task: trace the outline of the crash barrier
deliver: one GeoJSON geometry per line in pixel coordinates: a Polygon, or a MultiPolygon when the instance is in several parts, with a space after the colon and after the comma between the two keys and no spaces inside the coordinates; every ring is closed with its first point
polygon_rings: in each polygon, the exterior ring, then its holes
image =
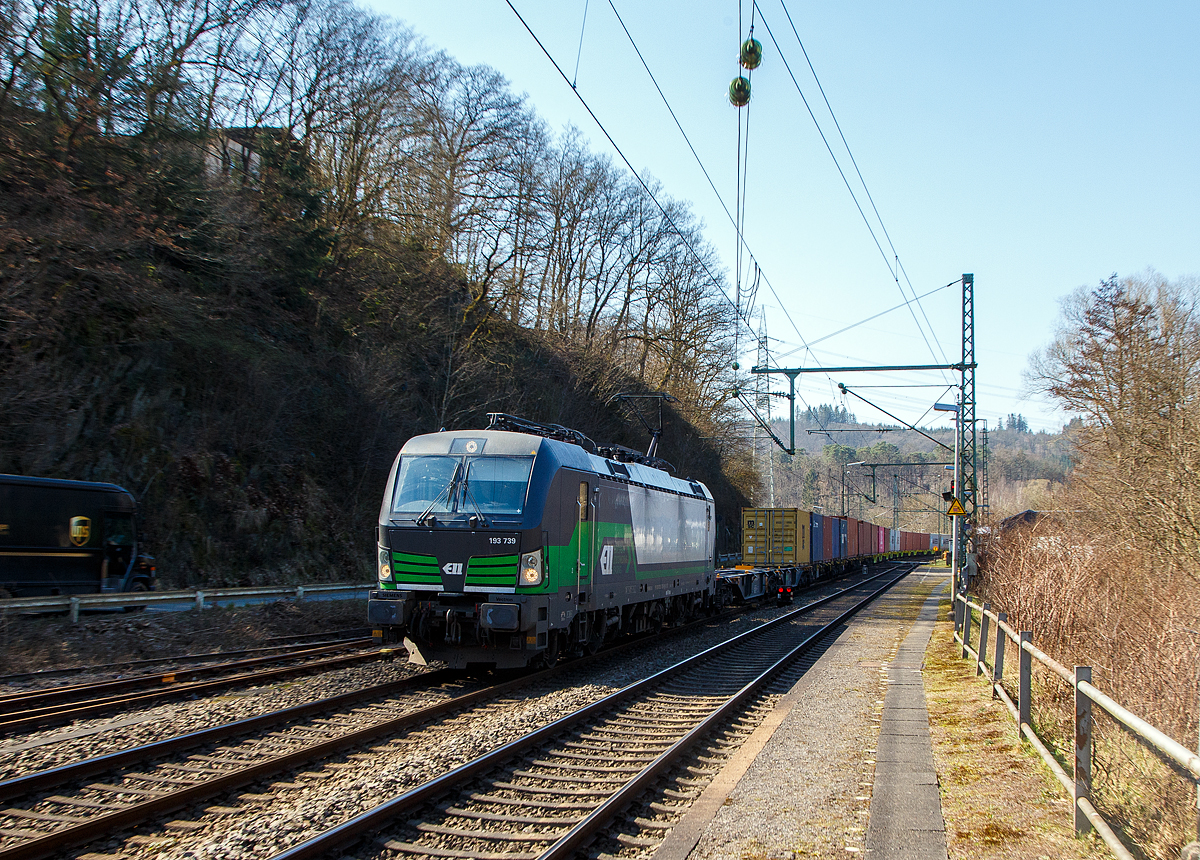
{"type": "Polygon", "coordinates": [[[1200,785],[1200,756],[1137,716],[1092,685],[1092,666],[1077,666],[1071,671],[1034,646],[1032,631],[1016,631],[1007,624],[1007,613],[993,613],[990,603],[977,604],[960,593],[954,599],[955,640],[962,645],[962,658],[974,660],[977,676],[989,676],[994,697],[1001,699],[1017,722],[1019,735],[1030,743],[1074,800],[1074,828],[1078,836],[1094,828],[1115,856],[1124,860],[1134,860],[1134,856],[1122,843],[1091,803],[1093,731],[1093,705],[1099,706],[1121,727],[1164,762],[1200,785]],[[1032,726],[1032,672],[1035,659],[1073,688],[1075,708],[1074,773],[1069,776],[1032,726]],[[1013,701],[1003,685],[1006,645],[1009,641],[1018,649],[1017,702],[1013,701]],[[993,623],[996,630],[992,665],[987,664],[988,645],[993,623]],[[972,648],[973,609],[979,613],[978,631],[972,648]]]}
{"type": "Polygon", "coordinates": [[[28,612],[69,611],[72,622],[78,622],[80,611],[102,609],[106,610],[142,608],[156,605],[171,609],[201,609],[222,605],[265,602],[271,599],[340,599],[367,598],[370,590],[377,584],[312,584],[310,585],[199,589],[194,591],[130,592],[102,594],[60,595],[0,599],[0,612],[28,612]]]}

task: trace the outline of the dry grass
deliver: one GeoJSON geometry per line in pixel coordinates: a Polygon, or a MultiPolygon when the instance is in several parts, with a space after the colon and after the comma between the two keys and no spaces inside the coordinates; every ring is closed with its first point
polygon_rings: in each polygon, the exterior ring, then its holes
{"type": "MultiPolygon", "coordinates": [[[[948,851],[951,860],[1034,860],[1038,858],[1085,858],[1104,855],[1102,845],[1093,839],[1074,838],[1070,804],[1056,780],[1032,751],[1018,743],[1015,726],[1003,704],[991,698],[988,686],[977,679],[969,661],[960,660],[960,647],[952,640],[953,628],[949,621],[938,622],[925,656],[924,675],[935,766],[939,775],[948,851]]],[[[949,602],[943,602],[940,618],[949,616],[949,602]]]]}
{"type": "MultiPolygon", "coordinates": [[[[1197,632],[1200,628],[1200,593],[1191,578],[1169,566],[1152,564],[1146,556],[1107,537],[1044,519],[1033,527],[1008,530],[988,547],[978,592],[999,611],[1007,611],[1013,629],[1033,631],[1034,644],[1068,667],[1090,664],[1095,686],[1187,747],[1194,746],[1197,724],[1197,632]]],[[[1195,837],[1195,788],[1130,738],[1100,708],[1094,708],[1093,802],[1131,850],[1156,860],[1175,860],[1182,845],[1195,837]]],[[[1074,704],[1070,686],[1048,671],[1034,670],[1033,718],[1036,729],[1052,748],[1069,751],[1060,759],[1065,766],[1074,742],[1074,704]]],[[[1005,674],[1015,683],[1013,666],[1005,674]]]]}

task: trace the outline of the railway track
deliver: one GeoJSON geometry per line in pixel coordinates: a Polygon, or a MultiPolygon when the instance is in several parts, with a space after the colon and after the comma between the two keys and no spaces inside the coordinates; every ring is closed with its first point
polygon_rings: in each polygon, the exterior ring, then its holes
{"type": "MultiPolygon", "coordinates": [[[[459,767],[276,856],[273,860],[313,860],[371,839],[364,855],[491,860],[554,860],[569,857],[604,833],[640,795],[669,773],[703,738],[731,721],[784,670],[910,570],[906,564],[902,573],[883,584],[851,589],[792,612],[619,691],[459,767]]],[[[665,789],[667,799],[689,801],[699,794],[684,777],[680,789],[665,789]]],[[[617,846],[646,847],[654,841],[624,834],[617,846]]],[[[646,818],[643,825],[654,830],[656,823],[646,818]]]]}
{"type": "Polygon", "coordinates": [[[436,733],[441,719],[468,720],[518,689],[645,645],[637,640],[585,661],[578,661],[536,674],[470,692],[460,674],[442,670],[181,736],[0,783],[0,802],[22,801],[0,812],[0,860],[27,860],[48,856],[268,777],[307,767],[348,750],[426,727],[436,733]],[[395,699],[403,693],[415,693],[417,698],[395,699]]]}
{"type": "Polygon", "coordinates": [[[532,675],[466,692],[472,684],[455,670],[432,670],[398,681],[242,720],[0,782],[0,802],[25,801],[0,812],[0,860],[48,856],[150,818],[290,769],[306,766],[343,751],[487,704],[527,685],[616,657],[645,643],[636,641],[532,675]],[[413,691],[426,702],[424,707],[392,698],[413,691]],[[83,783],[100,775],[101,781],[83,783]]]}
{"type": "Polygon", "coordinates": [[[387,656],[376,647],[370,637],[314,647],[306,647],[283,654],[252,658],[203,667],[142,675],[135,677],[0,695],[0,734],[63,724],[126,707],[142,705],[209,692],[238,685],[267,682],[375,661],[387,656]],[[259,667],[302,660],[300,664],[264,669],[259,667]],[[325,656],[349,649],[359,649],[357,653],[325,656]],[[212,674],[220,677],[203,680],[212,674]],[[252,668],[256,671],[238,671],[252,668]]]}
{"type": "Polygon", "coordinates": [[[112,673],[165,664],[186,665],[215,661],[228,661],[232,658],[241,658],[277,652],[299,646],[314,647],[337,644],[348,640],[370,638],[371,628],[358,629],[274,637],[265,641],[260,647],[228,651],[207,652],[198,654],[185,654],[123,661],[105,664],[74,666],[0,675],[0,687],[24,682],[48,680],[53,678],[84,673],[112,673]]]}

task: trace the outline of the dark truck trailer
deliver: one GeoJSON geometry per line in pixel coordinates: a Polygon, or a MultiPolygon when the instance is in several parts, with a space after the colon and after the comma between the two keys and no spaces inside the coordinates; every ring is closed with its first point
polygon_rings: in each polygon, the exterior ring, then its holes
{"type": "Polygon", "coordinates": [[[156,587],[154,560],[142,553],[137,528],[136,503],[130,492],[113,484],[5,475],[0,475],[0,597],[14,597],[151,590],[156,587]]]}

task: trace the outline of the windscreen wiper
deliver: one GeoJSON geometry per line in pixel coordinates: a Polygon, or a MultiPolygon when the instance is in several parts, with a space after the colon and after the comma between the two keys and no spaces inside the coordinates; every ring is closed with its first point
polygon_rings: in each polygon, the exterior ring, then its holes
{"type": "Polygon", "coordinates": [[[470,519],[477,519],[477,523],[486,527],[488,523],[481,509],[470,490],[469,485],[469,468],[464,476],[462,483],[464,499],[469,502],[476,512],[470,519]]]}
{"type": "Polygon", "coordinates": [[[447,509],[452,511],[454,495],[457,489],[464,464],[460,461],[456,465],[449,482],[419,517],[414,520],[419,525],[424,523],[435,506],[445,497],[447,509]]]}

